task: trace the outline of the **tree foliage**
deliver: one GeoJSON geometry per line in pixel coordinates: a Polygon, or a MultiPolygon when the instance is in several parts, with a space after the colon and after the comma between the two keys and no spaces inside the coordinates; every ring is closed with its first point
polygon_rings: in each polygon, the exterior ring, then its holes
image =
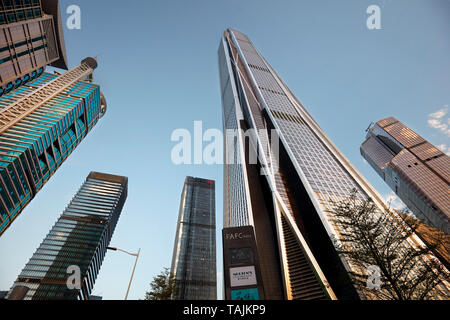
{"type": "Polygon", "coordinates": [[[153,278],[153,280],[150,284],[151,290],[146,293],[146,300],[171,300],[172,293],[174,292],[175,285],[175,281],[174,277],[170,272],[169,268],[165,268],[160,274],[153,278]]]}
{"type": "Polygon", "coordinates": [[[370,291],[375,299],[404,300],[416,300],[433,299],[436,287],[445,279],[449,278],[448,272],[442,264],[437,259],[429,258],[436,245],[420,246],[412,238],[419,223],[412,223],[408,225],[390,211],[381,212],[371,199],[365,200],[359,199],[355,190],[347,199],[334,204],[334,209],[330,211],[334,217],[334,222],[341,232],[339,241],[334,241],[338,252],[356,267],[350,274],[355,284],[367,292],[369,278],[371,274],[367,271],[373,266],[378,267],[380,284],[379,288],[370,291]]]}

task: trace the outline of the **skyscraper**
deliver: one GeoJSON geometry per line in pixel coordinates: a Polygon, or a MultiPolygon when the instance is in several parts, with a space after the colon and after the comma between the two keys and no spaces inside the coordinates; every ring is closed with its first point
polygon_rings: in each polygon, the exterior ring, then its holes
{"type": "Polygon", "coordinates": [[[187,177],[182,192],[172,261],[171,272],[175,279],[175,292],[172,298],[176,300],[217,300],[216,263],[215,195],[215,182],[199,178],[187,177]]]}
{"type": "Polygon", "coordinates": [[[86,58],[80,65],[61,75],[45,73],[41,76],[0,97],[0,237],[31,200],[91,130],[106,111],[106,103],[99,86],[88,81],[97,65],[96,59],[86,58]]]}
{"type": "Polygon", "coordinates": [[[9,293],[9,299],[18,291],[26,293],[24,300],[88,300],[119,218],[127,196],[128,179],[124,177],[96,172],[91,172],[84,183],[18,277],[9,293]],[[75,270],[79,270],[80,280],[78,287],[76,285],[76,278],[71,279],[71,275],[76,275],[75,270]],[[68,283],[75,286],[69,289],[68,283]]]}
{"type": "Polygon", "coordinates": [[[367,134],[367,138],[361,147],[361,154],[414,214],[418,218],[444,232],[450,235],[450,158],[445,154],[395,118],[391,117],[371,125],[367,134]]]}
{"type": "MultiPolygon", "coordinates": [[[[348,260],[338,255],[333,241],[342,239],[341,231],[336,227],[332,212],[335,202],[345,199],[356,189],[356,198],[363,200],[371,197],[381,212],[386,206],[379,195],[337,148],[252,43],[247,36],[235,30],[228,29],[224,32],[218,51],[223,112],[223,126],[227,133],[225,143],[224,194],[224,228],[252,226],[254,230],[258,260],[254,265],[259,266],[262,284],[253,282],[255,286],[262,287],[265,299],[366,299],[366,289],[354,286],[348,273],[356,269],[348,260]],[[255,161],[250,161],[256,153],[255,161]]],[[[224,277],[232,277],[225,269],[224,277]]],[[[233,255],[224,253],[224,259],[233,255]]]]}
{"type": "Polygon", "coordinates": [[[47,65],[67,70],[67,63],[62,23],[59,8],[59,0],[0,0],[0,96],[41,75],[47,65]]]}

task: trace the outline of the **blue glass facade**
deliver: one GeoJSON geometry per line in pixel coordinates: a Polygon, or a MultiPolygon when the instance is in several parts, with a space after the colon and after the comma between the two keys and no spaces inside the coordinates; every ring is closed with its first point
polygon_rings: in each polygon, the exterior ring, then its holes
{"type": "MultiPolygon", "coordinates": [[[[8,127],[0,133],[0,236],[30,201],[49,179],[96,124],[104,112],[105,104],[98,85],[83,81],[74,81],[72,85],[40,105],[37,109],[26,115],[23,119],[8,127]]],[[[0,97],[0,115],[10,106],[25,97],[33,97],[37,90],[61,76],[43,73],[40,77],[0,97]]]]}
{"type": "Polygon", "coordinates": [[[215,183],[214,181],[191,177],[187,177],[185,183],[182,193],[171,271],[175,278],[175,292],[172,298],[175,300],[217,300],[216,270],[216,241],[215,218],[215,183]]]}
{"type": "Polygon", "coordinates": [[[18,299],[30,300],[87,300],[91,298],[91,293],[116,225],[127,197],[128,179],[124,177],[96,172],[91,172],[82,186],[20,274],[10,291],[8,299],[15,300],[17,290],[27,293],[18,299]],[[79,269],[79,281],[76,287],[76,278],[72,278],[74,267],[79,269]],[[68,283],[75,286],[69,288],[68,283]]]}

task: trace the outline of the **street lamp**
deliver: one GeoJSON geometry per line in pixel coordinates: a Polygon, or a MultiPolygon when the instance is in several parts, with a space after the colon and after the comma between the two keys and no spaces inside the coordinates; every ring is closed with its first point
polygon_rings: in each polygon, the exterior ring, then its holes
{"type": "Polygon", "coordinates": [[[112,247],[107,247],[107,249],[115,251],[119,251],[127,254],[133,256],[137,257],[136,258],[132,273],[129,283],[125,298],[124,300],[127,300],[129,292],[134,274],[137,263],[140,253],[140,247],[137,254],[134,254],[118,248],[112,247]]]}

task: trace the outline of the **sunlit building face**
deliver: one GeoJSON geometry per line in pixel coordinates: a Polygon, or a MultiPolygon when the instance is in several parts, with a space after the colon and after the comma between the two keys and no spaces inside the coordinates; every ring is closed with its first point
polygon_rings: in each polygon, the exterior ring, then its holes
{"type": "Polygon", "coordinates": [[[407,206],[417,218],[450,235],[450,157],[445,154],[395,118],[391,117],[379,121],[369,128],[366,141],[361,145],[361,154],[407,206]]]}

